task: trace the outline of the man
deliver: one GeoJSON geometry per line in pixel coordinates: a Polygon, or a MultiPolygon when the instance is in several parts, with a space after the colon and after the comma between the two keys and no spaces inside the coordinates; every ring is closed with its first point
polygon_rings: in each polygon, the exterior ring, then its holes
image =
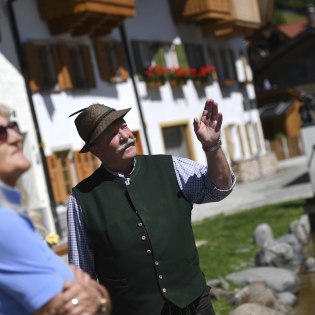
{"type": "Polygon", "coordinates": [[[68,227],[69,261],[96,278],[108,288],[112,299],[114,315],[140,315],[193,314],[210,315],[214,314],[209,297],[209,290],[199,266],[199,260],[191,225],[191,211],[194,203],[203,203],[221,200],[230,193],[236,182],[221,148],[220,132],[222,121],[222,114],[218,112],[218,104],[209,99],[205,104],[201,120],[194,118],[194,131],[206,154],[208,167],[203,166],[191,160],[167,155],[137,156],[134,137],[123,118],[130,109],[118,110],[99,104],[92,105],[82,111],[75,120],[78,133],[86,143],[80,152],[90,152],[102,161],[102,165],[90,176],[75,187],[68,203],[68,227]]]}

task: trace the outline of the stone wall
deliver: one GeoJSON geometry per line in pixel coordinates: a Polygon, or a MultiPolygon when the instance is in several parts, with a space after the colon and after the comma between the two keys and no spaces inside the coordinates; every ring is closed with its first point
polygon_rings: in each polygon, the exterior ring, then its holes
{"type": "Polygon", "coordinates": [[[237,177],[238,182],[246,182],[257,179],[262,176],[270,175],[275,173],[278,168],[278,161],[275,154],[272,152],[268,152],[261,156],[252,158],[245,160],[236,161],[232,162],[232,168],[237,177]]]}

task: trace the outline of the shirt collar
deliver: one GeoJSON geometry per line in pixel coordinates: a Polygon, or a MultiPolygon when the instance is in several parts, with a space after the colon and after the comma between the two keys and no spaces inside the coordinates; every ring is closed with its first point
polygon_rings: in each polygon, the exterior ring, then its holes
{"type": "Polygon", "coordinates": [[[109,169],[103,164],[103,166],[108,172],[117,177],[124,178],[130,178],[130,177],[134,171],[135,170],[136,162],[136,158],[134,158],[133,167],[131,171],[128,175],[125,175],[121,173],[117,172],[115,172],[109,169]]]}
{"type": "Polygon", "coordinates": [[[2,183],[0,183],[0,206],[8,208],[16,211],[20,213],[21,213],[25,212],[22,206],[22,199],[20,191],[18,189],[10,187],[2,183]]]}

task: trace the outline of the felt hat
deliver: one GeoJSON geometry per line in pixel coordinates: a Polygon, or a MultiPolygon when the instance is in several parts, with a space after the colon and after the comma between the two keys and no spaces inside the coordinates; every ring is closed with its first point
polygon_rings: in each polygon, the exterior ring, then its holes
{"type": "Polygon", "coordinates": [[[78,132],[81,138],[85,141],[85,145],[83,147],[80,151],[80,153],[84,153],[89,151],[91,144],[96,140],[98,136],[106,130],[112,123],[118,119],[122,118],[129,112],[131,108],[124,109],[120,110],[116,110],[113,108],[106,106],[102,104],[93,104],[88,107],[74,113],[69,116],[70,117],[78,113],[80,113],[75,120],[75,124],[78,132]]]}

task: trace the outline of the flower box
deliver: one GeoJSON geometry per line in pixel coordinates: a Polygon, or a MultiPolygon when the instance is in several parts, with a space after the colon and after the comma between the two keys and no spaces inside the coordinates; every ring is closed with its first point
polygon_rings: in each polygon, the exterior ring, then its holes
{"type": "Polygon", "coordinates": [[[160,81],[147,81],[146,84],[147,88],[150,89],[154,89],[158,88],[164,84],[164,82],[160,81]]]}

